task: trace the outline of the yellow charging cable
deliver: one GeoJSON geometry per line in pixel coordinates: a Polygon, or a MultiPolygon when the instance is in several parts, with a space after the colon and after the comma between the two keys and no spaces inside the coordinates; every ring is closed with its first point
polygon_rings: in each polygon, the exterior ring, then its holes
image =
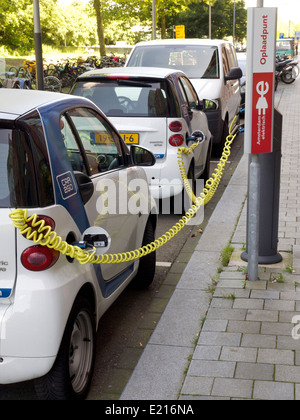
{"type": "Polygon", "coordinates": [[[28,210],[16,209],[9,215],[14,225],[26,239],[31,240],[37,244],[53,249],[68,257],[75,259],[82,265],[90,263],[95,264],[115,264],[137,260],[155,251],[167,243],[183,229],[194,216],[202,205],[206,204],[211,200],[217,189],[222,177],[225,165],[230,155],[231,145],[237,134],[232,132],[232,128],[235,121],[235,118],[230,127],[229,132],[220,161],[211,178],[208,179],[202,192],[199,197],[195,196],[189,184],[183,160],[183,155],[192,153],[199,143],[194,143],[190,148],[178,148],[178,163],[184,186],[193,204],[191,208],[186,213],[175,225],[159,238],[145,246],[132,251],[115,254],[110,254],[96,255],[96,249],[89,251],[84,250],[76,246],[70,245],[54,232],[50,226],[47,226],[44,220],[38,220],[37,214],[28,217],[28,210]]]}

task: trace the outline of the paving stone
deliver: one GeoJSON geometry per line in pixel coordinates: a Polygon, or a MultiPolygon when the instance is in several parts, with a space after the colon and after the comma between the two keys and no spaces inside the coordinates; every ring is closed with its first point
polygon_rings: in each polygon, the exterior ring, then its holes
{"type": "Polygon", "coordinates": [[[228,322],[227,332],[236,332],[253,334],[257,334],[259,333],[261,328],[261,324],[260,322],[250,321],[236,321],[232,320],[228,322]]]}
{"type": "Polygon", "coordinates": [[[221,346],[205,346],[197,345],[194,352],[193,359],[210,360],[214,360],[214,361],[218,360],[221,352],[221,346]]]}
{"type": "MultiPolygon", "coordinates": [[[[277,339],[277,347],[278,349],[295,350],[300,350],[300,340],[296,340],[291,337],[283,336],[278,336],[277,339]]],[[[292,327],[291,329],[291,334],[292,332],[292,327]]]]}
{"type": "Polygon", "coordinates": [[[235,378],[246,379],[271,381],[273,380],[274,372],[274,365],[269,364],[255,363],[247,363],[239,362],[236,369],[235,378]]]}
{"type": "Polygon", "coordinates": [[[275,321],[273,322],[278,321],[278,317],[279,315],[278,311],[257,310],[249,310],[247,313],[246,320],[249,321],[275,321]]]}
{"type": "Polygon", "coordinates": [[[261,334],[271,335],[282,336],[282,335],[291,336],[291,333],[293,325],[291,323],[275,322],[262,322],[261,327],[261,334]]]}
{"type": "Polygon", "coordinates": [[[294,384],[288,383],[273,382],[269,381],[270,382],[264,381],[255,381],[254,385],[253,398],[263,400],[294,400],[294,384]]]}
{"type": "Polygon", "coordinates": [[[214,380],[214,378],[208,377],[201,377],[187,376],[183,387],[181,391],[181,395],[185,395],[189,394],[194,396],[198,395],[209,396],[211,393],[212,388],[214,380]]]}
{"type": "Polygon", "coordinates": [[[258,353],[258,357],[257,361],[260,363],[269,363],[274,364],[289,365],[293,365],[294,363],[294,352],[290,350],[267,349],[265,349],[259,348],[258,353]]]}
{"type": "Polygon", "coordinates": [[[207,319],[216,319],[237,320],[245,320],[246,318],[247,310],[243,309],[228,309],[210,308],[207,314],[207,319]]]}
{"type": "Polygon", "coordinates": [[[219,361],[210,361],[196,360],[192,360],[189,368],[188,375],[192,376],[215,377],[222,377],[233,378],[235,369],[235,362],[219,361]]]}
{"type": "Polygon", "coordinates": [[[221,353],[220,360],[228,361],[245,362],[255,362],[257,357],[257,350],[256,348],[234,347],[228,347],[224,346],[221,353]]]}
{"type": "Polygon", "coordinates": [[[280,295],[280,292],[276,291],[267,291],[259,290],[252,290],[251,293],[250,297],[256,299],[279,299],[280,295]]]}
{"type": "Polygon", "coordinates": [[[201,345],[220,345],[235,346],[239,346],[240,344],[242,334],[238,333],[215,332],[214,332],[202,332],[199,339],[198,344],[201,345]]]}
{"type": "Polygon", "coordinates": [[[267,310],[271,310],[290,311],[294,311],[295,309],[295,302],[291,300],[266,300],[264,309],[267,310]]]}
{"type": "Polygon", "coordinates": [[[291,382],[300,383],[300,366],[292,366],[276,365],[275,370],[275,380],[281,382],[291,382]]]}
{"type": "Polygon", "coordinates": [[[227,320],[209,320],[209,319],[205,321],[202,328],[202,331],[219,332],[225,332],[227,328],[228,322],[227,320]]]}
{"type": "Polygon", "coordinates": [[[264,300],[262,299],[236,299],[233,305],[233,308],[236,309],[263,309],[264,305],[264,300]]]}
{"type": "Polygon", "coordinates": [[[216,378],[214,384],[212,392],[212,396],[227,396],[239,398],[251,398],[252,392],[253,381],[249,380],[238,379],[234,379],[216,378]]]}
{"type": "Polygon", "coordinates": [[[271,349],[276,347],[276,337],[274,336],[269,335],[253,334],[244,334],[243,336],[241,345],[246,347],[263,348],[269,348],[271,349]]]}

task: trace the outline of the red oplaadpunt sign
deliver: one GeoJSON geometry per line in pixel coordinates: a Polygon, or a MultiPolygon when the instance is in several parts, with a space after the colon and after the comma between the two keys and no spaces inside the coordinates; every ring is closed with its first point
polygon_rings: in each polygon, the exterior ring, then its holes
{"type": "Polygon", "coordinates": [[[274,77],[273,73],[253,73],[253,91],[252,114],[252,153],[256,154],[259,153],[270,153],[272,150],[272,135],[273,113],[273,85],[274,77]]]}

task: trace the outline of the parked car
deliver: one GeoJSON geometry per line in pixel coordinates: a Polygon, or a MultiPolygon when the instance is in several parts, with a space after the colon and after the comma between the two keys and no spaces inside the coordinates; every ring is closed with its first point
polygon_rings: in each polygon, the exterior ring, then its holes
{"type": "Polygon", "coordinates": [[[171,40],[159,40],[137,43],[131,52],[126,63],[126,67],[138,67],[142,66],[161,67],[165,67],[182,70],[191,80],[200,99],[204,99],[208,98],[214,100],[206,110],[209,124],[209,128],[213,136],[214,147],[217,155],[221,154],[228,133],[229,127],[235,115],[239,112],[240,100],[240,85],[239,80],[243,74],[238,66],[235,50],[233,46],[228,42],[220,40],[194,39],[173,39],[171,40]]]}
{"type": "Polygon", "coordinates": [[[242,76],[240,80],[241,90],[241,108],[245,108],[245,104],[246,86],[246,76],[247,58],[247,54],[245,53],[237,53],[237,58],[240,69],[241,67],[242,72],[242,76]]]}
{"type": "MultiPolygon", "coordinates": [[[[54,399],[84,398],[87,394],[92,377],[95,357],[95,336],[99,319],[131,281],[138,287],[146,287],[152,282],[155,270],[155,252],[135,261],[117,264],[96,265],[92,264],[85,265],[50,248],[40,245],[16,232],[10,216],[13,209],[28,209],[28,216],[37,215],[37,221],[43,220],[67,243],[79,246],[94,246],[98,254],[123,252],[133,250],[154,240],[157,214],[148,189],[141,191],[132,187],[131,183],[140,180],[143,186],[147,185],[146,174],[141,166],[155,163],[155,159],[152,153],[141,148],[131,148],[130,152],[116,130],[101,111],[90,101],[84,98],[48,92],[0,89],[0,160],[1,176],[0,195],[1,231],[0,294],[0,384],[14,383],[38,378],[36,388],[40,397],[54,399]],[[144,212],[119,212],[118,207],[134,199],[147,201],[144,212]],[[116,212],[103,211],[105,202],[109,198],[115,202],[116,212]],[[115,195],[109,195],[107,189],[110,185],[115,195]]],[[[30,222],[28,226],[33,230],[35,225],[30,222]]]]}
{"type": "Polygon", "coordinates": [[[211,137],[206,116],[202,109],[203,107],[191,82],[183,72],[171,69],[155,68],[138,68],[116,68],[93,70],[79,76],[71,92],[76,95],[87,97],[97,104],[116,127],[125,141],[129,145],[140,145],[149,149],[153,152],[156,158],[156,164],[146,170],[152,196],[156,199],[163,199],[182,194],[183,184],[177,160],[178,147],[191,145],[195,140],[200,139],[200,143],[193,153],[184,156],[185,168],[192,185],[197,178],[202,177],[206,180],[209,176],[211,152],[211,137]]]}

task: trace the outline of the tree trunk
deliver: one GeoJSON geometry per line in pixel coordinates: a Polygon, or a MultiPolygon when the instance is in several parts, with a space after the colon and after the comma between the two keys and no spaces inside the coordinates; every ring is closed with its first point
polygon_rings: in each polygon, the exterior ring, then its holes
{"type": "Polygon", "coordinates": [[[105,42],[104,37],[104,31],[102,15],[101,8],[101,4],[100,0],[94,0],[94,7],[96,12],[97,24],[97,31],[99,40],[100,50],[100,56],[105,56],[106,54],[105,42]]]}
{"type": "Polygon", "coordinates": [[[166,17],[164,13],[163,13],[161,17],[161,35],[162,39],[165,39],[166,37],[166,17]]]}

